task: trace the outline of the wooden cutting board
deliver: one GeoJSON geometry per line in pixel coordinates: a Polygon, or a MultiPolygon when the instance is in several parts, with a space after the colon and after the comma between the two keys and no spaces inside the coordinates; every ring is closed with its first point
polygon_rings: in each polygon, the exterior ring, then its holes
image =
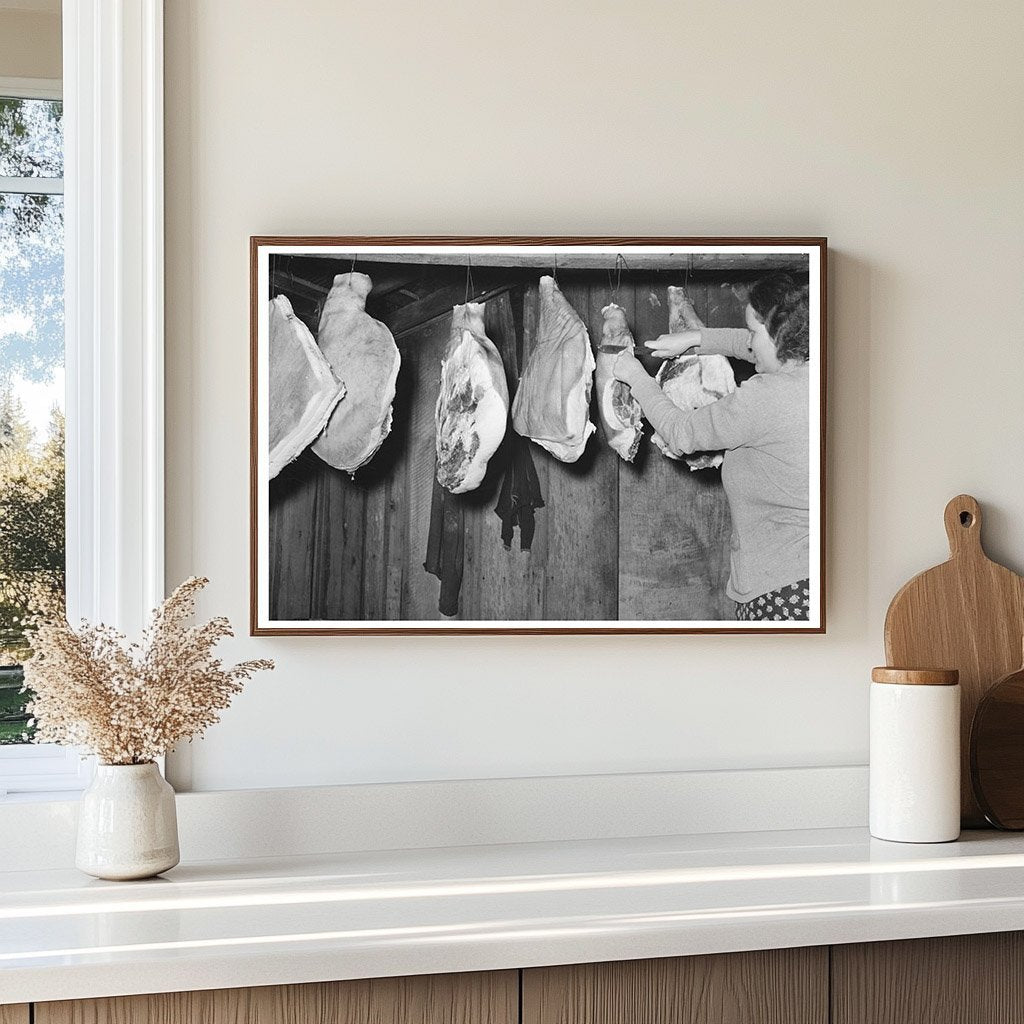
{"type": "Polygon", "coordinates": [[[972,725],[970,755],[972,789],[981,809],[990,823],[1003,829],[1024,830],[1024,666],[993,685],[979,703],[972,725]]]}
{"type": "Polygon", "coordinates": [[[943,518],[950,548],[950,560],[914,576],[892,599],[885,619],[885,647],[888,666],[900,668],[958,668],[962,693],[961,728],[961,811],[964,828],[984,826],[986,821],[972,793],[970,774],[970,732],[975,710],[990,686],[1020,666],[1021,641],[1024,634],[1024,578],[986,557],[981,541],[982,515],[978,502],[969,495],[958,495],[947,504],[943,518]]]}

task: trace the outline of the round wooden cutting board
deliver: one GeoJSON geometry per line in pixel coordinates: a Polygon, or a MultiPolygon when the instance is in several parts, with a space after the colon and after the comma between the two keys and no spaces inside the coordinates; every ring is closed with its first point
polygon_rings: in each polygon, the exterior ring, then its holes
{"type": "Polygon", "coordinates": [[[961,718],[961,814],[964,827],[985,826],[985,818],[972,792],[970,764],[970,732],[976,709],[990,686],[1020,666],[1021,642],[1024,635],[1024,578],[986,557],[981,543],[982,515],[978,502],[969,495],[958,495],[947,504],[943,517],[951,551],[949,560],[914,577],[899,590],[890,603],[885,622],[885,645],[887,665],[900,668],[941,665],[959,669],[962,693],[961,718]]]}
{"type": "Polygon", "coordinates": [[[971,780],[975,797],[989,822],[997,827],[1013,830],[1024,830],[1024,668],[1020,668],[993,685],[980,701],[972,724],[970,750],[971,780]]]}

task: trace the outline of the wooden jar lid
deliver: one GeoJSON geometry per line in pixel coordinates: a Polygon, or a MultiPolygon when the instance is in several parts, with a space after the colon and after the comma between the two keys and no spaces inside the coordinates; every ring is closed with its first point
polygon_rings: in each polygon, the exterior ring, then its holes
{"type": "Polygon", "coordinates": [[[959,681],[959,672],[955,669],[938,669],[934,668],[906,669],[888,667],[874,667],[872,671],[871,680],[876,683],[911,685],[938,685],[942,686],[957,685],[959,681]]]}

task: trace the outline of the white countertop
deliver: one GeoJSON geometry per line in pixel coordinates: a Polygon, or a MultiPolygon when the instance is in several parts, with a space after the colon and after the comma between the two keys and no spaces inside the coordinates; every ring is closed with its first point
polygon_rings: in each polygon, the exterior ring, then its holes
{"type": "Polygon", "coordinates": [[[959,843],[915,847],[874,841],[861,829],[819,830],[540,843],[182,864],[159,880],[107,884],[67,870],[0,872],[0,1004],[66,998],[504,968],[1024,929],[1024,836],[992,832],[966,833],[959,843]]]}

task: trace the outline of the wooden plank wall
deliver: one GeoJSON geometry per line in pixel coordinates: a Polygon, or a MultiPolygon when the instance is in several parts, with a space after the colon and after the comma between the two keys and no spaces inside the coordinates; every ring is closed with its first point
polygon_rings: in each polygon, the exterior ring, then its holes
{"type": "MultiPolygon", "coordinates": [[[[690,472],[685,463],[668,460],[645,439],[635,465],[624,464],[604,442],[595,409],[591,416],[599,428],[579,462],[566,466],[532,443],[529,447],[546,505],[536,513],[536,533],[530,551],[520,551],[518,532],[510,550],[504,548],[494,507],[511,448],[508,442],[499,450],[479,491],[446,502],[449,530],[460,529],[465,565],[457,618],[468,620],[663,620],[732,619],[735,605],[724,595],[729,569],[730,518],[719,471],[690,472]]],[[[424,569],[434,485],[434,412],[442,353],[449,337],[450,317],[441,314],[396,336],[402,356],[393,432],[370,464],[351,478],[327,466],[308,450],[270,485],[270,605],[273,619],[322,620],[444,620],[438,608],[440,581],[424,569]]],[[[667,285],[683,283],[678,274],[633,274],[615,290],[604,271],[564,273],[558,278],[562,292],[588,325],[592,340],[601,337],[602,307],[613,298],[624,308],[638,344],[668,330],[667,285]]],[[[537,324],[537,284],[515,281],[486,303],[486,325],[513,383],[533,348],[537,324]]],[[[743,324],[743,280],[695,275],[685,285],[697,312],[710,327],[743,324]]],[[[296,294],[292,305],[315,332],[318,309],[313,301],[296,294]]]]}

